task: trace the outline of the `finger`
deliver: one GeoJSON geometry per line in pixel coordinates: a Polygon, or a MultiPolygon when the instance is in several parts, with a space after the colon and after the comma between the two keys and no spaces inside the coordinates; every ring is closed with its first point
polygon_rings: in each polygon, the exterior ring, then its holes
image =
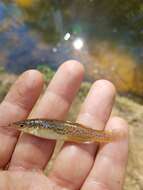
{"type": "MultiPolygon", "coordinates": [[[[60,153],[56,161],[53,169],[49,177],[52,181],[70,189],[79,189],[85,178],[88,174],[92,166],[94,160],[96,149],[96,144],[89,144],[91,145],[83,144],[82,145],[72,143],[68,143],[63,149],[60,153]]],[[[78,122],[83,124],[83,125],[91,127],[95,129],[99,129],[100,130],[104,128],[105,124],[109,117],[112,107],[114,100],[115,93],[115,89],[111,83],[107,81],[103,80],[102,80],[95,82],[90,90],[88,95],[84,102],[80,112],[77,120],[78,122]]]]}
{"type": "Polygon", "coordinates": [[[32,108],[40,94],[43,84],[43,80],[41,75],[38,71],[32,70],[31,70],[22,74],[11,88],[9,92],[0,106],[0,167],[4,167],[8,162],[10,159],[16,143],[18,138],[19,134],[17,131],[13,130],[9,130],[3,126],[7,126],[10,123],[14,121],[23,119],[27,117],[32,108]]]}
{"type": "MultiPolygon", "coordinates": [[[[69,109],[73,99],[79,87],[83,77],[83,68],[81,64],[75,61],[68,61],[61,66],[55,75],[48,87],[38,106],[36,108],[32,114],[31,117],[35,118],[40,117],[48,118],[53,119],[64,119],[69,109]]],[[[26,169],[42,169],[46,164],[53,150],[54,143],[51,141],[24,134],[20,139],[18,145],[17,145],[13,156],[11,161],[10,168],[11,169],[15,169],[19,167],[22,167],[26,169]],[[33,155],[37,155],[34,158],[33,155]]]]}
{"type": "MultiPolygon", "coordinates": [[[[0,172],[0,190],[60,190],[61,188],[50,182],[47,178],[42,172],[27,171],[23,171],[17,170],[19,171],[10,171],[12,172],[4,171],[0,172]]],[[[63,189],[66,190],[68,189],[63,189]]]]}
{"type": "Polygon", "coordinates": [[[100,190],[104,189],[107,190],[121,190],[123,185],[124,179],[125,170],[127,162],[128,154],[128,127],[125,121],[119,118],[115,117],[116,118],[113,118],[108,122],[107,129],[115,129],[124,134],[124,140],[123,138],[117,141],[110,143],[101,146],[96,158],[94,165],[90,173],[83,186],[82,190],[95,190],[93,189],[100,190]]]}

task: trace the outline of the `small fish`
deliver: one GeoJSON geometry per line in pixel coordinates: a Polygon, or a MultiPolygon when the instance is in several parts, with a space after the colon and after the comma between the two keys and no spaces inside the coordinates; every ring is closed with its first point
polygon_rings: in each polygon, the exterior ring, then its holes
{"type": "Polygon", "coordinates": [[[12,127],[26,133],[30,134],[43,138],[57,140],[61,140],[65,141],[81,143],[100,142],[110,142],[114,140],[119,136],[120,136],[117,131],[113,131],[97,130],[90,128],[84,126],[78,123],[76,123],[68,121],[52,120],[48,119],[28,119],[26,120],[15,122],[9,125],[9,127],[12,127]]]}

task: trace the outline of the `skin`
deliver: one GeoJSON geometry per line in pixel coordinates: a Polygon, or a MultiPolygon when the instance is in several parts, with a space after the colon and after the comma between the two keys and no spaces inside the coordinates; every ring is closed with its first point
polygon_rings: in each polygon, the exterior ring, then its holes
{"type": "Polygon", "coordinates": [[[111,83],[105,80],[96,81],[92,86],[85,100],[82,105],[79,113],[77,117],[77,121],[84,125],[92,127],[96,129],[112,129],[116,128],[125,134],[123,139],[102,145],[99,148],[97,144],[87,144],[65,143],[54,164],[53,168],[48,177],[43,174],[43,171],[51,156],[55,143],[54,141],[43,139],[25,134],[24,134],[19,137],[19,132],[5,128],[8,123],[28,118],[29,113],[31,118],[43,117],[53,119],[65,119],[67,115],[72,102],[80,86],[83,76],[84,70],[81,64],[76,61],[72,60],[64,63],[59,68],[44,94],[38,102],[34,108],[34,106],[43,88],[43,80],[42,76],[38,71],[32,70],[26,72],[22,74],[12,87],[0,106],[0,183],[0,190],[56,190],[118,190],[122,189],[128,154],[128,127],[126,123],[123,119],[116,117],[111,117],[110,115],[114,101],[115,93],[115,88],[111,83]]]}

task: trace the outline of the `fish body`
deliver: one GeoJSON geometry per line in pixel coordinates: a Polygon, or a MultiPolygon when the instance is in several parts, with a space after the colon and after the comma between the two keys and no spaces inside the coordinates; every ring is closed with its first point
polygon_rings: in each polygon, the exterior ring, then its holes
{"type": "Polygon", "coordinates": [[[90,128],[84,126],[78,123],[76,123],[68,121],[64,121],[45,119],[28,119],[26,120],[20,121],[10,124],[10,126],[19,130],[23,132],[37,136],[43,138],[57,140],[61,140],[75,142],[79,143],[96,142],[109,142],[113,140],[116,135],[111,131],[97,130],[90,128]]]}

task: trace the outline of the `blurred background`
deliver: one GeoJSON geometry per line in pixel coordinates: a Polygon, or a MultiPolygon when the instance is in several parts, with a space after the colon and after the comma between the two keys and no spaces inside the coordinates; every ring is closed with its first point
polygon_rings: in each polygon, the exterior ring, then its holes
{"type": "Polygon", "coordinates": [[[84,81],[70,112],[69,118],[74,120],[77,112],[93,81],[99,79],[104,78],[113,82],[117,89],[118,93],[113,113],[123,116],[130,124],[130,140],[129,163],[124,188],[126,190],[139,190],[143,189],[143,107],[143,19],[143,0],[71,0],[73,1],[61,0],[0,0],[0,100],[1,102],[11,85],[16,79],[19,74],[28,69],[38,69],[44,74],[45,80],[45,86],[47,85],[60,64],[69,59],[75,59],[81,62],[84,66],[86,70],[84,81]]]}

